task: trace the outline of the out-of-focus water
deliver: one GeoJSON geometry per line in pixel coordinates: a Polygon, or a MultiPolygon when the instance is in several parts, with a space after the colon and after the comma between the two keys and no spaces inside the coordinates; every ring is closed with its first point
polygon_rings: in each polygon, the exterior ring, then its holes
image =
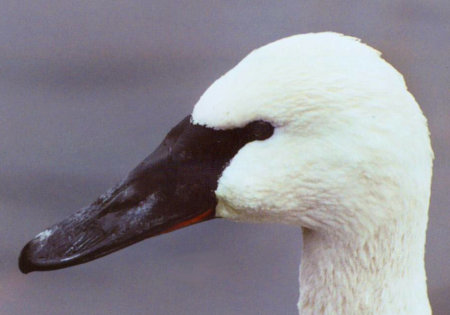
{"type": "Polygon", "coordinates": [[[210,84],[254,48],[292,34],[332,30],[359,37],[382,52],[385,58],[404,74],[408,85],[428,117],[436,155],[427,249],[427,263],[429,291],[435,315],[446,315],[450,309],[450,194],[450,157],[449,102],[450,6],[448,1],[381,1],[377,2],[295,1],[114,1],[5,1],[0,2],[0,311],[3,315],[53,314],[296,314],[301,236],[296,228],[273,225],[248,225],[216,220],[151,239],[88,264],[58,271],[22,275],[17,269],[17,259],[22,246],[37,233],[88,203],[118,181],[156,146],[172,125],[190,112],[197,99],[210,84]]]}

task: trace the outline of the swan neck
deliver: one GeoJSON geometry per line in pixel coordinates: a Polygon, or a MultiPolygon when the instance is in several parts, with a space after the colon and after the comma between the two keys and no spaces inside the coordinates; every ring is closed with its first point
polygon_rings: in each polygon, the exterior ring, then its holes
{"type": "Polygon", "coordinates": [[[344,314],[387,315],[393,314],[400,315],[430,315],[431,311],[427,295],[424,259],[425,228],[419,236],[410,232],[400,235],[395,232],[383,230],[377,235],[364,241],[352,242],[303,228],[303,244],[302,259],[300,267],[300,297],[298,305],[300,315],[321,314],[332,314],[337,315],[344,314]]]}

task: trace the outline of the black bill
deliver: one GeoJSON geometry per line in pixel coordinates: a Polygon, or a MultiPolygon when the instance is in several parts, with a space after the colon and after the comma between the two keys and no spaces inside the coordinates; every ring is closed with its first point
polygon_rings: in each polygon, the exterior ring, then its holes
{"type": "Polygon", "coordinates": [[[274,129],[269,123],[262,121],[255,121],[242,128],[227,130],[218,130],[192,124],[189,115],[172,129],[158,148],[142,162],[118,185],[100,197],[89,206],[80,210],[61,222],[52,226],[39,234],[24,247],[19,258],[19,268],[24,273],[39,270],[53,270],[87,262],[113,252],[149,237],[172,231],[198,222],[208,220],[215,217],[216,199],[215,195],[218,179],[223,170],[236,153],[248,142],[266,139],[272,135],[274,129]]]}

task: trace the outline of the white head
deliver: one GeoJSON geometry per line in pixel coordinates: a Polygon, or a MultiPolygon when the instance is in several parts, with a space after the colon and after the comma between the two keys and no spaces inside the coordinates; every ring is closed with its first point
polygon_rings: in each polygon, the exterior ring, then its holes
{"type": "Polygon", "coordinates": [[[252,52],[235,67],[210,86],[197,103],[193,112],[193,122],[219,129],[239,127],[258,119],[269,121],[275,126],[274,136],[266,140],[249,143],[239,151],[222,174],[216,192],[218,198],[217,215],[227,218],[244,221],[277,221],[342,235],[361,236],[373,232],[380,225],[388,224],[393,219],[408,216],[426,218],[431,174],[432,155],[426,121],[413,97],[407,90],[403,77],[381,57],[379,52],[351,37],[329,32],[298,35],[276,41],[252,52]],[[416,203],[421,206],[410,207],[404,203],[416,203]]]}

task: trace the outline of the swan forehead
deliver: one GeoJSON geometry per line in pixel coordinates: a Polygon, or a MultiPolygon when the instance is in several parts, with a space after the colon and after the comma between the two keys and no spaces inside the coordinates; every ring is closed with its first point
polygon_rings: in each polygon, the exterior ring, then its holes
{"type": "Polygon", "coordinates": [[[251,121],[259,119],[270,121],[277,125],[288,125],[299,121],[305,112],[324,110],[329,113],[336,109],[348,108],[353,105],[361,107],[361,102],[354,102],[363,96],[367,98],[374,97],[396,89],[405,90],[404,80],[400,74],[380,57],[379,52],[354,38],[335,33],[312,33],[293,36],[276,41],[253,51],[236,66],[211,85],[201,97],[194,109],[192,117],[195,123],[223,129],[242,126],[251,121]]]}

